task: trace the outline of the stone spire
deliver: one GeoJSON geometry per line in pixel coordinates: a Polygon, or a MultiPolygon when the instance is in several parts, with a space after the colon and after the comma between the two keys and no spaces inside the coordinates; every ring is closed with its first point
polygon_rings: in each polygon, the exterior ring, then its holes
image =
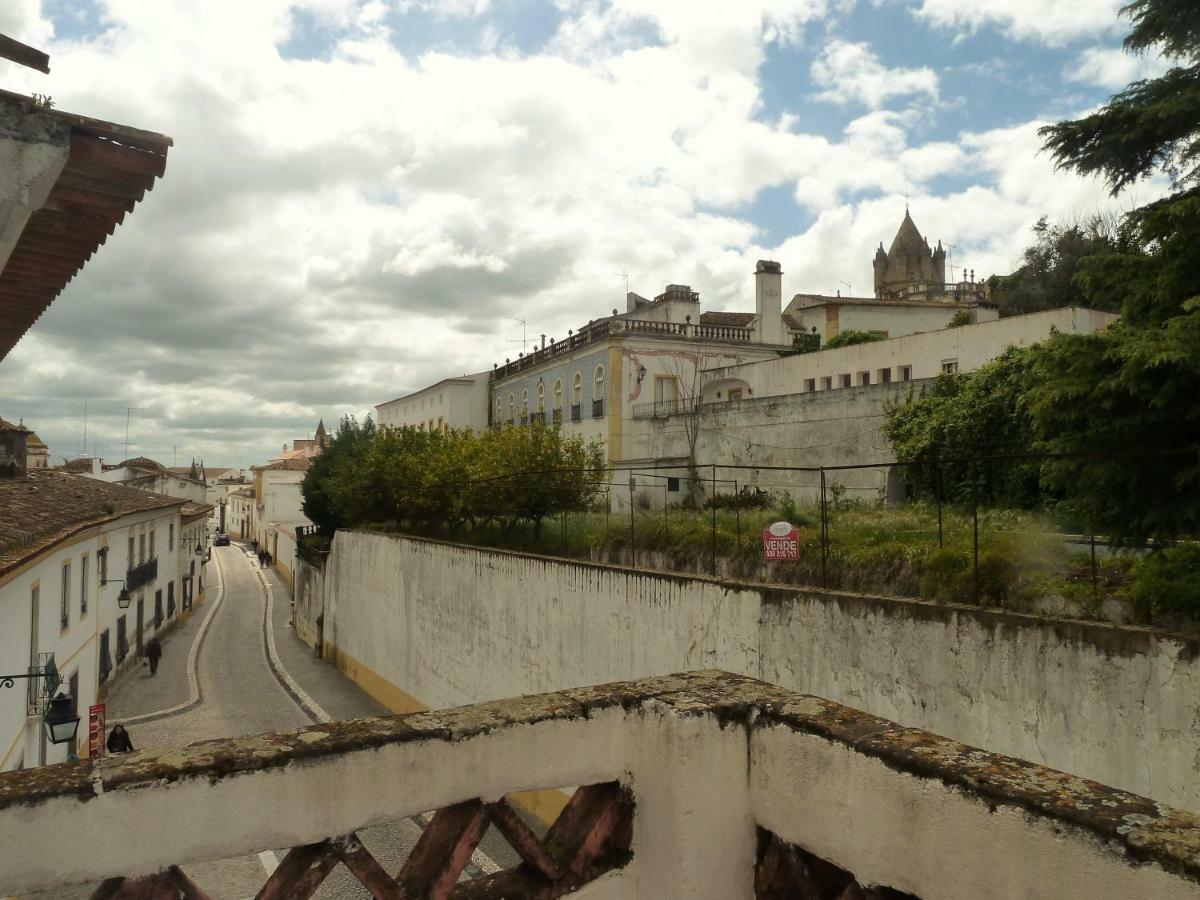
{"type": "Polygon", "coordinates": [[[880,298],[894,297],[905,293],[932,289],[940,291],[945,280],[944,274],[945,252],[939,243],[936,250],[931,250],[926,238],[921,235],[906,206],[905,215],[889,248],[885,253],[881,242],[873,260],[875,295],[880,298]]]}

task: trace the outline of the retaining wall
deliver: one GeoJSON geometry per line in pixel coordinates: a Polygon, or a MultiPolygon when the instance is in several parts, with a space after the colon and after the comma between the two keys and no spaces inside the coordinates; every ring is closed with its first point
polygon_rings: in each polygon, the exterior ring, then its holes
{"type": "Polygon", "coordinates": [[[324,608],[324,654],[394,711],[450,706],[561,688],[703,668],[721,668],[770,681],[994,751],[1044,764],[1190,809],[1200,809],[1200,713],[1200,639],[1141,628],[1052,619],[1002,611],[806,589],[751,585],[366,533],[338,532],[323,578],[297,579],[297,631],[313,638],[316,614],[324,608]],[[324,597],[312,596],[323,580],[324,597]]]}

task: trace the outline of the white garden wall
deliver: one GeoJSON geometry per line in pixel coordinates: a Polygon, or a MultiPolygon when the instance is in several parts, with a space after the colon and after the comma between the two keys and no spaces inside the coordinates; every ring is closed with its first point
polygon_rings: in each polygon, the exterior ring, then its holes
{"type": "Polygon", "coordinates": [[[441,707],[581,685],[703,668],[717,668],[747,674],[995,751],[1038,762],[1186,808],[1200,809],[1200,781],[1198,777],[1200,641],[1145,629],[1039,618],[1022,614],[793,588],[738,586],[699,577],[636,570],[373,534],[338,532],[325,573],[323,599],[303,593],[321,581],[298,578],[297,620],[302,634],[315,632],[315,616],[324,610],[325,653],[391,708],[441,707]]]}

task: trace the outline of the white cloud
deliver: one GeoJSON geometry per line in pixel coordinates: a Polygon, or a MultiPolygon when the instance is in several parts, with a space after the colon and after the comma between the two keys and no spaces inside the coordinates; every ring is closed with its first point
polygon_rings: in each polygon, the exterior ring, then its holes
{"type": "Polygon", "coordinates": [[[1158,77],[1170,67],[1169,62],[1157,55],[1134,54],[1126,52],[1119,47],[1098,46],[1085,49],[1064,71],[1064,77],[1069,80],[1114,90],[1122,88],[1133,81],[1158,77]]]}
{"type": "Polygon", "coordinates": [[[987,27],[994,27],[1014,38],[1034,41],[1056,46],[1081,37],[1112,33],[1121,28],[1117,15],[1125,0],[1001,0],[921,0],[916,15],[937,26],[969,33],[987,27]]]}
{"type": "Polygon", "coordinates": [[[892,98],[919,95],[936,99],[938,92],[938,77],[931,68],[890,68],[884,65],[868,44],[834,40],[828,44],[812,64],[811,73],[814,83],[826,89],[815,96],[821,100],[840,104],[861,103],[873,109],[878,108],[892,98]]]}
{"type": "MultiPolygon", "coordinates": [[[[768,41],[796,43],[826,7],[815,1],[674,4],[647,0],[565,3],[567,19],[550,49],[532,56],[478,50],[405,56],[392,45],[374,0],[306,0],[305,8],[340,37],[327,55],[306,61],[280,57],[294,20],[288,0],[206,0],[202,10],[156,0],[106,0],[108,32],[92,41],[49,42],[53,75],[6,70],[5,88],[53,94],[60,108],[169,133],[175,138],[164,178],[0,367],[0,415],[32,423],[58,456],[74,452],[83,396],[90,396],[89,434],[115,456],[123,439],[124,406],[144,407],[133,433],[134,449],[167,460],[173,447],[213,463],[254,463],[313,426],[456,373],[479,371],[513,354],[514,316],[557,338],[621,303],[627,271],[634,291],[653,295],[667,282],[692,283],[707,308],[752,308],[752,261],[770,255],[783,261],[789,289],[827,290],[841,281],[867,285],[872,248],[891,239],[909,193],[918,222],[932,237],[953,241],[981,274],[1011,265],[1037,217],[1105,201],[1096,183],[1055,175],[1037,149],[1036,124],[933,143],[919,137],[920,115],[875,108],[898,93],[859,57],[855,86],[835,83],[870,108],[839,135],[806,134],[803,118],[763,121],[760,67],[768,41]],[[765,188],[784,185],[817,217],[815,224],[768,248],[753,223],[732,213],[765,188]]],[[[935,97],[937,84],[919,71],[905,85],[904,96],[935,97]]],[[[22,22],[44,22],[26,0],[22,22]]]]}

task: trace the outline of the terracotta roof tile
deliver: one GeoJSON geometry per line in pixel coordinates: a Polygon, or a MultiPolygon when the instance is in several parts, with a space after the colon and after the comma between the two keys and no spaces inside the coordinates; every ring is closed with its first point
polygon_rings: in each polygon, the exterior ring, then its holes
{"type": "Polygon", "coordinates": [[[44,469],[31,471],[27,477],[0,479],[0,575],[53,545],[88,527],[119,518],[124,515],[153,509],[183,506],[183,500],[57,471],[44,469]]]}
{"type": "Polygon", "coordinates": [[[753,313],[712,311],[701,313],[699,323],[705,325],[744,327],[749,326],[757,315],[753,313]]]}
{"type": "Polygon", "coordinates": [[[280,470],[303,471],[310,467],[311,462],[310,458],[304,457],[293,457],[289,458],[278,459],[266,465],[260,466],[252,466],[251,471],[280,470]]]}

